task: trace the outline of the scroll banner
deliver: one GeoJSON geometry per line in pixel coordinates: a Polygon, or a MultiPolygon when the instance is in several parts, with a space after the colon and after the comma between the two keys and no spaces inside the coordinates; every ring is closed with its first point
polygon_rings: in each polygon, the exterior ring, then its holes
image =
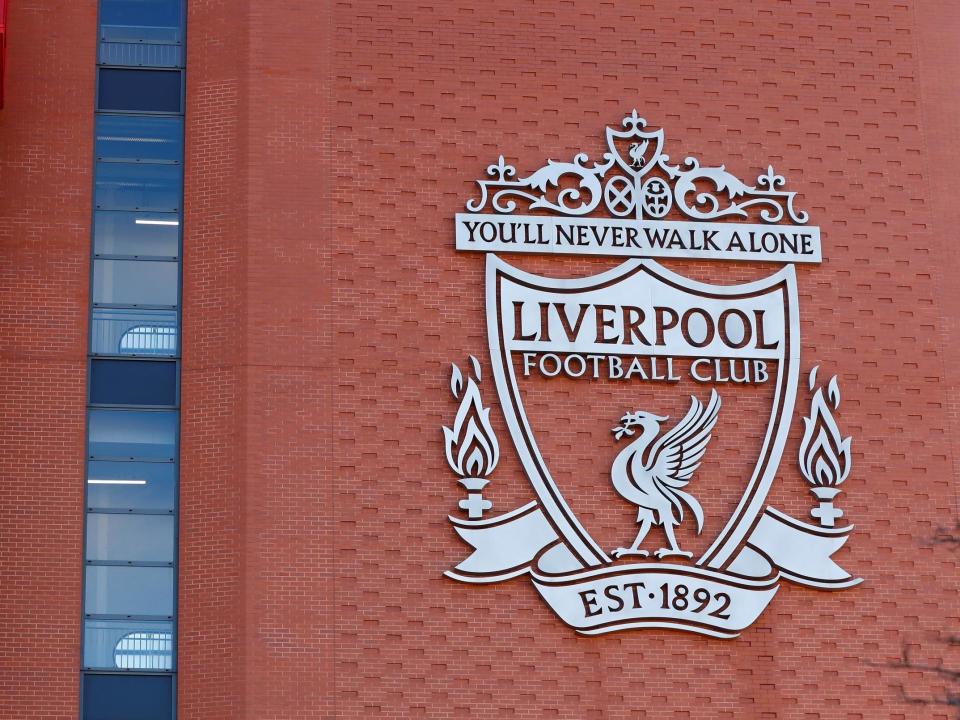
{"type": "Polygon", "coordinates": [[[476,550],[446,576],[467,583],[494,583],[529,573],[540,595],[567,624],[584,634],[598,634],[631,628],[654,627],[682,629],[716,637],[733,637],[754,622],[777,592],[781,578],[820,589],[841,589],[860,583],[830,558],[841,547],[854,527],[822,528],[801,522],[768,506],[737,556],[724,570],[656,562],[617,564],[584,569],[561,541],[536,501],[497,518],[473,521],[450,517],[458,535],[476,550]]]}

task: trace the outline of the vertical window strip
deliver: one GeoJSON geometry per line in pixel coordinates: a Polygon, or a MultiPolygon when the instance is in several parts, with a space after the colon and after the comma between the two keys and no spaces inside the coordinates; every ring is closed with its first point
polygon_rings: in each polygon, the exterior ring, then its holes
{"type": "Polygon", "coordinates": [[[88,405],[84,519],[85,530],[81,670],[81,719],[120,716],[154,720],[173,719],[176,711],[177,545],[179,465],[179,407],[182,250],[184,40],[186,0],[99,0],[94,159],[88,357],[88,405]]]}

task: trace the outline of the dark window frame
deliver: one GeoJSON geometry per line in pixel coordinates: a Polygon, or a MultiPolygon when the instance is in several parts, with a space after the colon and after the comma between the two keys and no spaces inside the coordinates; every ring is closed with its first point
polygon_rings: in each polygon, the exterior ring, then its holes
{"type": "Polygon", "coordinates": [[[132,409],[136,410],[147,409],[176,410],[180,408],[180,370],[178,358],[163,356],[155,356],[107,355],[90,355],[88,357],[87,389],[88,407],[96,409],[132,409]],[[174,371],[173,404],[165,404],[98,402],[93,400],[94,370],[95,364],[113,362],[144,363],[174,365],[174,371]]]}
{"type": "MultiPolygon", "coordinates": [[[[134,675],[141,676],[155,676],[169,678],[171,695],[172,717],[176,718],[177,680],[176,672],[162,671],[130,671],[117,669],[113,671],[95,670],[83,671],[80,686],[79,710],[81,719],[86,717],[87,683],[87,676],[117,676],[122,677],[134,675]]],[[[176,642],[174,638],[174,659],[176,656],[176,642]]]]}
{"type": "Polygon", "coordinates": [[[102,65],[97,63],[95,77],[95,113],[126,115],[185,117],[185,68],[177,67],[160,67],[128,65],[102,65]],[[179,110],[146,110],[115,108],[101,108],[101,73],[105,70],[113,70],[155,73],[177,73],[179,77],[179,110]]]}

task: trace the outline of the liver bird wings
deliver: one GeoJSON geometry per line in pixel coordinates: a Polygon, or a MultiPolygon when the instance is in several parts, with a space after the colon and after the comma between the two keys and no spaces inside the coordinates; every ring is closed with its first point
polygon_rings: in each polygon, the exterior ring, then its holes
{"type": "Polygon", "coordinates": [[[691,407],[683,419],[673,428],[660,438],[650,453],[648,467],[654,478],[668,487],[677,490],[686,486],[695,470],[699,467],[701,459],[711,438],[711,433],[717,419],[721,403],[720,398],[715,390],[711,390],[711,395],[706,407],[695,397],[691,395],[691,407]]]}

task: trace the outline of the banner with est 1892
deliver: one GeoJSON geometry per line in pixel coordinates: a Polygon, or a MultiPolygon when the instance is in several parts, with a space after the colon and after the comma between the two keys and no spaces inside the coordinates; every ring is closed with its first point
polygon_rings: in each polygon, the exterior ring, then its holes
{"type": "Polygon", "coordinates": [[[464,583],[495,583],[525,576],[562,621],[584,635],[650,627],[678,629],[721,638],[734,638],[758,618],[785,580],[821,590],[845,589],[860,582],[831,559],[852,532],[835,500],[851,469],[850,438],[842,436],[835,415],[842,401],[836,377],[819,384],[816,366],[802,373],[796,264],[821,262],[820,235],[771,167],[751,187],[721,167],[702,167],[694,157],[671,165],[662,130],[650,131],[635,111],[617,128],[607,128],[603,160],[593,163],[581,152],[569,163],[553,161],[522,179],[501,157],[478,183],[480,193],[455,220],[457,250],[486,253],[486,312],[490,370],[501,413],[531,494],[531,502],[498,515],[484,492],[500,460],[500,445],[481,393],[482,364],[471,355],[466,374],[455,364],[449,384],[458,410],[444,432],[446,459],[466,494],[457,507],[466,515],[449,517],[455,532],[473,551],[445,575],[464,583]],[[768,505],[801,392],[807,401],[797,465],[800,477],[817,499],[808,523],[768,505]],[[543,420],[542,407],[556,400],[571,405],[571,387],[577,387],[572,414],[592,423],[592,415],[610,421],[610,461],[588,473],[571,471],[571,452],[592,468],[607,451],[544,441],[560,432],[586,438],[594,426],[558,428],[543,420]],[[760,280],[714,284],[688,278],[658,263],[659,259],[762,261],[780,265],[760,280]],[[504,258],[512,253],[621,257],[617,267],[577,277],[549,277],[520,270],[504,258]],[[551,383],[564,386],[557,399],[549,399],[551,383]]]}

